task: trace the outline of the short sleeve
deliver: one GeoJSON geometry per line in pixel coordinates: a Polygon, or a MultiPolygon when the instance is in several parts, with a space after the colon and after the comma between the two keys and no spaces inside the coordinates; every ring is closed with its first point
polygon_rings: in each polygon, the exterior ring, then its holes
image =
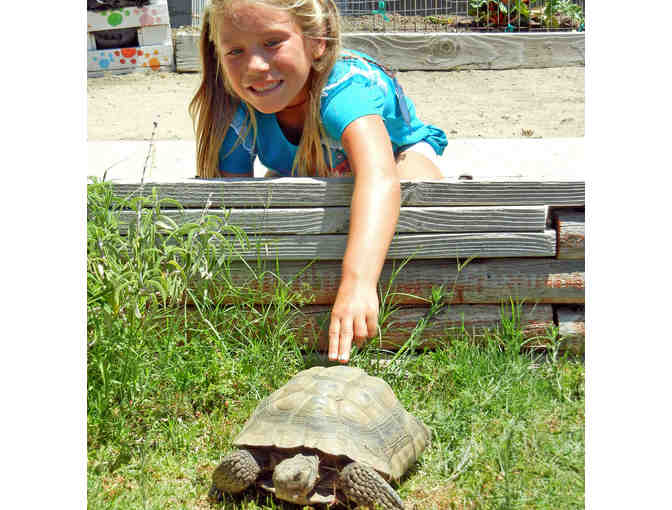
{"type": "Polygon", "coordinates": [[[344,130],[352,122],[361,117],[369,115],[383,115],[384,105],[384,94],[380,85],[363,74],[356,74],[345,79],[331,88],[325,88],[327,94],[322,103],[322,119],[327,135],[331,138],[340,141],[344,130]]]}
{"type": "Polygon", "coordinates": [[[219,151],[219,155],[218,170],[233,174],[238,174],[242,176],[249,176],[253,175],[253,167],[256,154],[252,129],[248,129],[246,125],[246,115],[243,105],[241,104],[234,115],[231,124],[219,151]]]}

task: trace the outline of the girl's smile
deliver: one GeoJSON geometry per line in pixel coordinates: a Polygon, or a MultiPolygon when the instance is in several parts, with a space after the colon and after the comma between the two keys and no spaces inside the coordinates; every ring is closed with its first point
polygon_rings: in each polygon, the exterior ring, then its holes
{"type": "Polygon", "coordinates": [[[277,113],[292,105],[303,102],[307,96],[308,82],[313,60],[321,55],[324,50],[324,41],[318,41],[304,37],[299,27],[289,12],[260,4],[241,2],[233,3],[231,15],[220,19],[219,33],[222,35],[219,41],[220,59],[233,90],[241,98],[262,113],[277,113]]]}
{"type": "Polygon", "coordinates": [[[278,80],[276,81],[272,81],[267,83],[255,84],[250,87],[254,92],[262,95],[276,89],[283,84],[282,80],[278,80]]]}

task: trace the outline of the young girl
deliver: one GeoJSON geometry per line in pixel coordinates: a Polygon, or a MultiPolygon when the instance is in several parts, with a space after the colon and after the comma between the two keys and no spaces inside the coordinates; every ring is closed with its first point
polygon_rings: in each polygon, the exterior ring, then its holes
{"type": "Polygon", "coordinates": [[[349,234],[343,259],[341,281],[331,315],[329,331],[329,359],[348,363],[353,339],[358,345],[377,334],[378,311],[377,282],[395,229],[400,207],[400,179],[438,179],[442,177],[437,162],[447,143],[445,132],[417,120],[413,103],[405,97],[398,83],[386,69],[362,53],[342,49],[340,42],[340,16],[333,0],[212,0],[204,15],[200,47],[202,62],[202,82],[189,107],[195,125],[198,175],[203,178],[224,177],[252,177],[255,155],[268,170],[267,176],[354,176],[349,234]]]}

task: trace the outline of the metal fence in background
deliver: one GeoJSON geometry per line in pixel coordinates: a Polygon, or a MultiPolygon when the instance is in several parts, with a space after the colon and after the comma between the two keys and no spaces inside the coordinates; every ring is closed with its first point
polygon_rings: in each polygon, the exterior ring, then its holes
{"type": "Polygon", "coordinates": [[[201,21],[202,15],[205,5],[209,3],[209,0],[191,0],[192,4],[192,26],[199,27],[201,26],[201,21]]]}
{"type": "MultiPolygon", "coordinates": [[[[378,0],[336,0],[343,19],[343,31],[386,32],[409,31],[421,32],[440,31],[494,31],[513,32],[536,31],[583,31],[585,27],[585,0],[378,0]]],[[[210,0],[192,0],[192,26],[200,26],[203,9],[210,0]]]]}

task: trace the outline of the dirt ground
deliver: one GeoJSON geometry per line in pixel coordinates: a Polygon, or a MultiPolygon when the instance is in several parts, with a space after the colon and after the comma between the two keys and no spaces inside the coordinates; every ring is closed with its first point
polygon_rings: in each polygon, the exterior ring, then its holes
{"type": "MultiPolygon", "coordinates": [[[[561,68],[472,71],[419,71],[399,72],[398,77],[406,93],[414,102],[420,119],[443,129],[449,138],[512,138],[523,137],[544,138],[584,136],[584,104],[585,94],[584,67],[563,67],[561,68]]],[[[88,79],[88,140],[146,140],[151,138],[154,120],[158,121],[155,140],[189,140],[194,138],[191,120],[186,109],[200,81],[200,73],[149,72],[88,79]]]]}

